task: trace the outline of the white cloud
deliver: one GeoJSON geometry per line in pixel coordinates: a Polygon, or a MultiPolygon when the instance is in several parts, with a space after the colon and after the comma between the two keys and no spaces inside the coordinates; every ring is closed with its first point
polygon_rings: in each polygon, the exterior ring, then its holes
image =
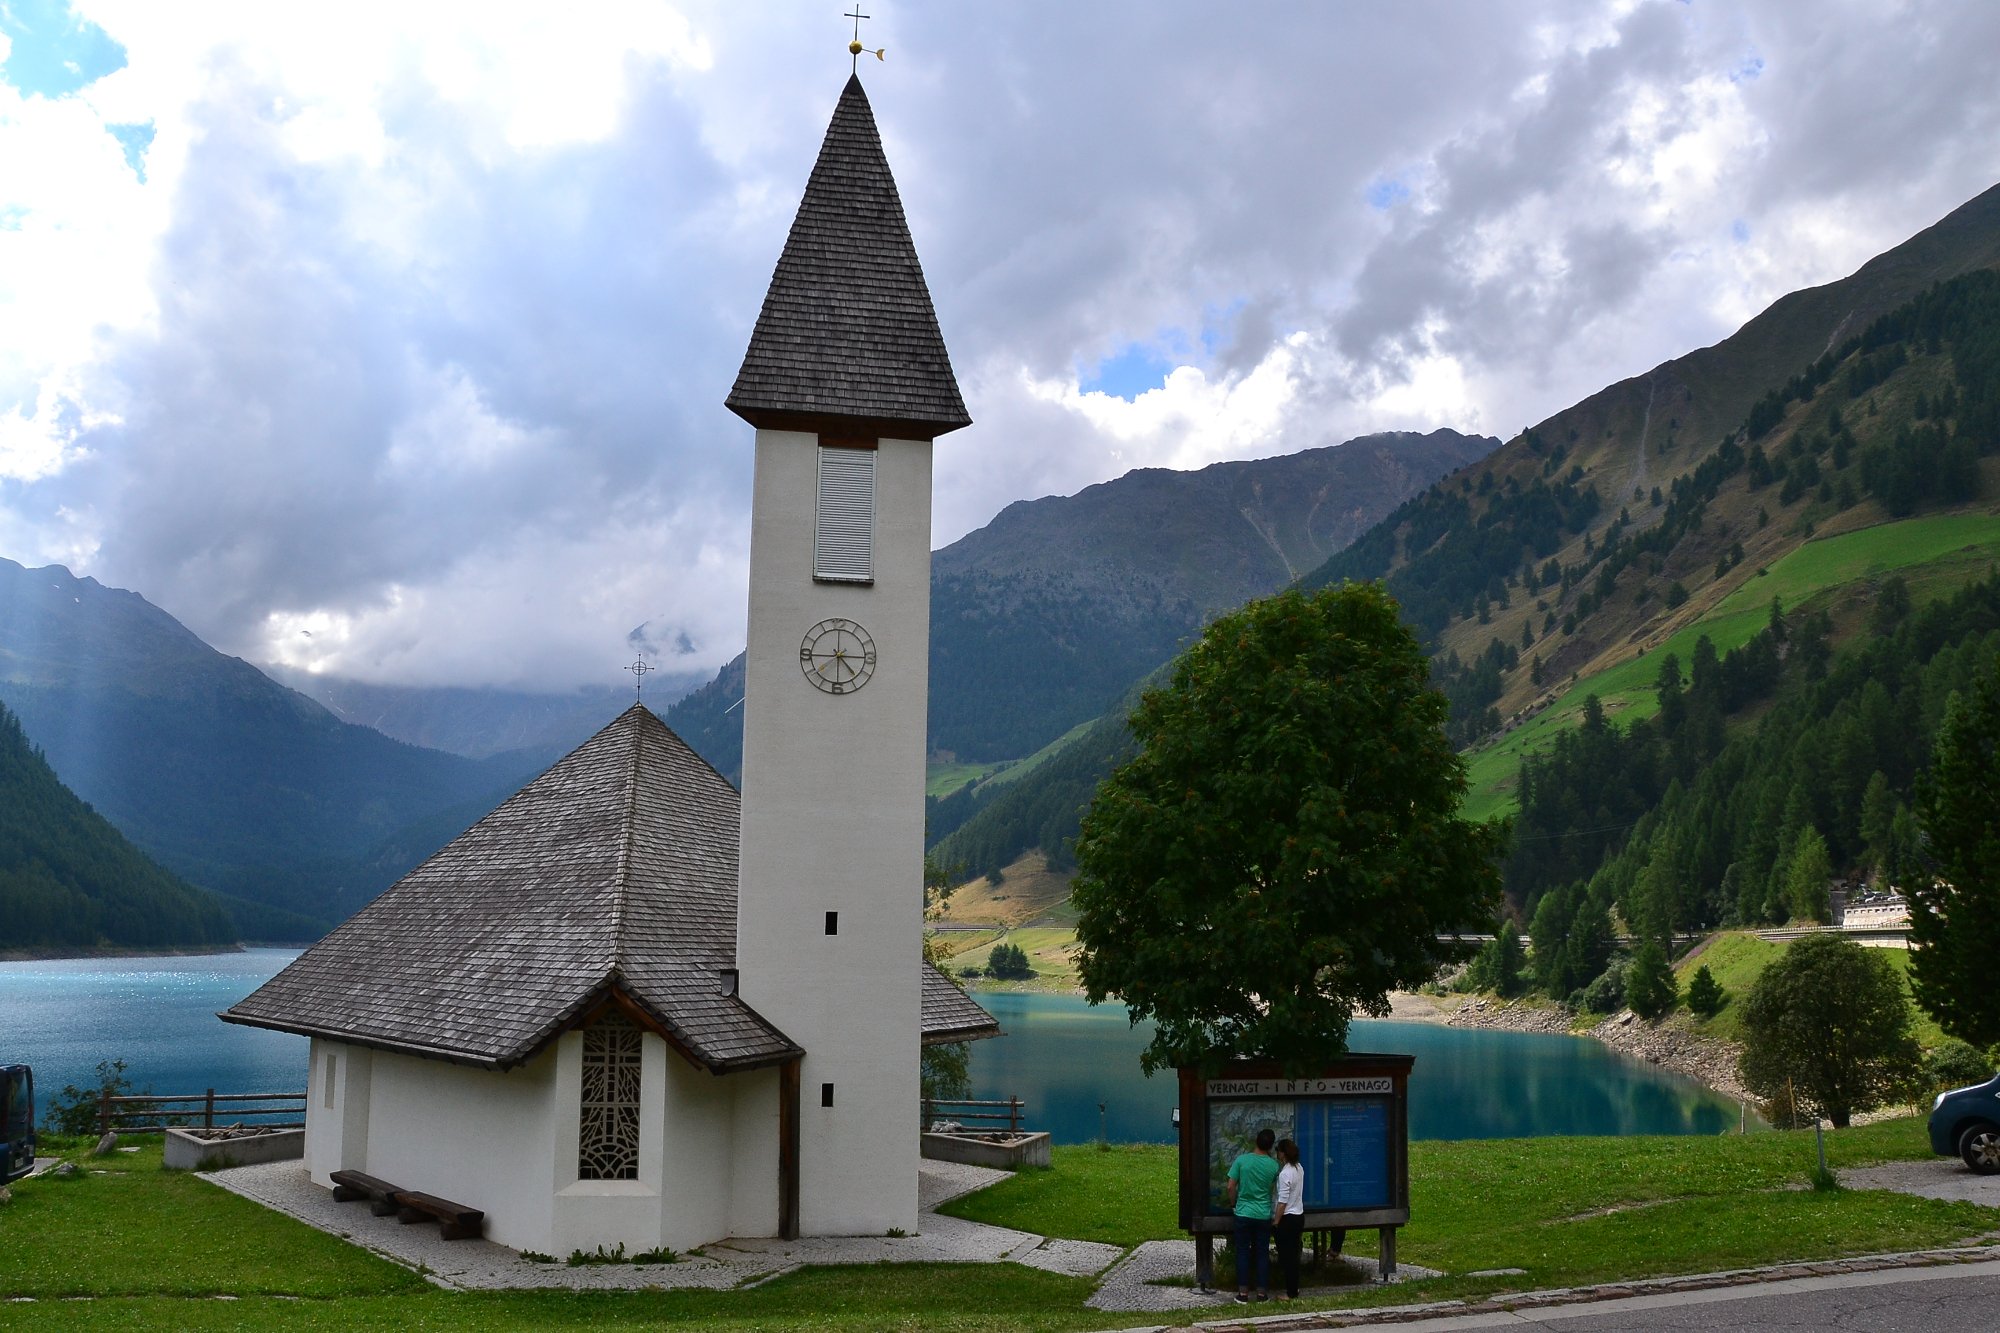
{"type": "MultiPolygon", "coordinates": [[[[380,680],[566,684],[610,678],[634,628],[716,665],[741,643],[750,432],[720,406],[842,78],[846,30],[815,7],[617,1],[583,11],[503,5],[366,3],[323,13],[257,2],[166,7],[148,0],[83,0],[78,9],[128,48],[129,65],[67,97],[0,96],[0,555],[69,562],[155,598],[225,650],[380,680]],[[143,184],[105,126],[151,124],[143,184]]],[[[869,27],[891,58],[864,71],[976,426],[939,442],[936,537],[950,541],[1016,498],[1071,491],[1137,466],[1189,466],[1303,448],[1385,428],[1511,432],[1606,384],[1720,337],[1787,289],[1836,278],[2000,178],[2000,98],[1985,58],[2000,42],[2000,8],[1946,2],[1577,6],[1544,1],[1234,11],[1172,3],[1011,11],[891,3],[869,27]],[[1163,330],[1207,330],[1163,384],[1129,402],[1081,391],[1076,371],[1163,330]]]]}

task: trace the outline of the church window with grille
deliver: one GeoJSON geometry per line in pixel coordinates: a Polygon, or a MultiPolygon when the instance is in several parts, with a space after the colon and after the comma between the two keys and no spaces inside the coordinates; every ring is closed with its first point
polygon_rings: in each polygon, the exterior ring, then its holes
{"type": "Polygon", "coordinates": [[[642,1032],[623,1017],[613,1013],[584,1029],[583,1038],[579,1179],[588,1180],[636,1180],[638,1173],[642,1032]]]}

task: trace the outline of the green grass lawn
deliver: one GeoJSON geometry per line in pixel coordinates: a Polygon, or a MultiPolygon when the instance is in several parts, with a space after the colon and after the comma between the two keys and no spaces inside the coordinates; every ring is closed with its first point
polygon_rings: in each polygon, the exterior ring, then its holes
{"type": "Polygon", "coordinates": [[[1807,542],[1727,596],[1711,611],[1647,653],[1583,679],[1563,692],[1547,710],[1495,743],[1467,754],[1469,789],[1462,813],[1475,820],[1513,810],[1513,789],[1523,754],[1544,748],[1558,732],[1577,724],[1586,697],[1597,694],[1611,718],[1625,724],[1658,712],[1653,688],[1664,652],[1677,655],[1685,672],[1699,638],[1708,635],[1720,655],[1742,645],[1767,623],[1772,598],[1779,598],[1789,613],[1838,588],[1907,570],[1920,602],[1928,592],[1954,589],[2000,556],[2000,517],[1983,513],[1964,513],[1903,520],[1807,542]]]}
{"type": "MultiPolygon", "coordinates": [[[[2000,1211],[1873,1191],[1814,1192],[1799,1189],[1814,1159],[1810,1134],[1764,1133],[1713,1137],[1556,1138],[1506,1141],[1422,1142],[1411,1144],[1413,1220],[1399,1238],[1399,1258],[1449,1273],[1501,1267],[1523,1267],[1528,1275],[1503,1280],[1448,1278],[1414,1287],[1353,1292],[1343,1299],[1360,1304],[1485,1294],[1502,1286],[1522,1290],[1949,1244],[2000,1228],[2000,1211]]],[[[1060,1235],[1128,1245],[1174,1235],[1174,1150],[1167,1147],[1120,1147],[1107,1151],[1086,1147],[1057,1147],[1052,1171],[1024,1174],[946,1207],[955,1215],[1033,1230],[1056,1225],[1060,1235]]],[[[1906,1118],[1827,1134],[1829,1162],[1836,1167],[1930,1157],[1921,1119],[1906,1118]]],[[[1351,1236],[1350,1253],[1373,1254],[1374,1234],[1351,1236]]]]}
{"type": "MultiPolygon", "coordinates": [[[[895,1265],[806,1269],[752,1289],[732,1292],[446,1293],[405,1270],[191,1177],[160,1170],[157,1146],[135,1155],[80,1161],[108,1173],[20,1181],[0,1215],[0,1327],[133,1330],[338,1328],[457,1329],[652,1327],[675,1322],[728,1330],[1067,1330],[1163,1321],[1160,1315],[1111,1316],[1082,1306],[1094,1283],[1009,1265],[895,1265]]],[[[1875,1192],[1798,1190],[1813,1157],[1811,1135],[1770,1133],[1746,1136],[1556,1139],[1412,1144],[1413,1223],[1402,1233],[1402,1258],[1449,1272],[1520,1266],[1525,1278],[1455,1279],[1340,1293],[1343,1303],[1394,1303],[1949,1244],[2000,1228],[2000,1210],[1875,1192]]],[[[1125,1244],[1175,1236],[1175,1151],[1162,1146],[1056,1148],[1052,1170],[1024,1173],[947,1207],[953,1214],[1045,1234],[1125,1244]]],[[[1907,1119],[1828,1134],[1834,1167],[1929,1156],[1920,1120],[1907,1119]]],[[[1374,1233],[1359,1233],[1349,1250],[1371,1253],[1374,1233]]]]}
{"type": "Polygon", "coordinates": [[[997,762],[993,763],[932,763],[926,769],[926,797],[944,797],[964,786],[984,779],[1007,765],[997,762]]]}
{"type": "Polygon", "coordinates": [[[1022,949],[1028,958],[1035,982],[1054,988],[1072,988],[1078,983],[1070,952],[1077,946],[1073,928],[1051,926],[1031,926],[1013,929],[1002,936],[968,948],[952,956],[953,967],[987,967],[993,947],[1004,942],[1022,949]]]}

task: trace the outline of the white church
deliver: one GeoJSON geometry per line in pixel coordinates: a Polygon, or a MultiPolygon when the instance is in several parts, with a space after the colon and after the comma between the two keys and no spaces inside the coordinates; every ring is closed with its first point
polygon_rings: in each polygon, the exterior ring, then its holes
{"type": "Polygon", "coordinates": [[[727,406],[756,429],[742,796],[641,704],[629,709],[221,1017],[310,1037],[306,1161],[315,1182],[352,1170],[483,1211],[489,1239],[553,1255],[605,1247],[686,1249],[727,1237],[879,1234],[918,1230],[919,1047],[996,1035],[994,1020],[920,959],[933,439],[969,423],[874,120],[859,79],[849,79],[835,111],[727,406]]]}

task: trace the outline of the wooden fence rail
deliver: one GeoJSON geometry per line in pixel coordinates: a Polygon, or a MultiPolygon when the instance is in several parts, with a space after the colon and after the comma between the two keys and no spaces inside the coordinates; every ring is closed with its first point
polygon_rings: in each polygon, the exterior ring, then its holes
{"type": "Polygon", "coordinates": [[[1018,1096],[1002,1100],[923,1099],[923,1122],[927,1126],[941,1119],[957,1120],[1007,1121],[1009,1133],[1019,1134],[1024,1116],[1025,1104],[1018,1096]],[[1003,1111],[953,1109],[943,1110],[939,1108],[1007,1108],[1003,1111]]]}
{"type": "Polygon", "coordinates": [[[303,1127],[306,1104],[306,1092],[260,1093],[219,1093],[211,1088],[200,1094],[172,1095],[100,1095],[98,1102],[99,1133],[159,1133],[172,1126],[216,1128],[218,1107],[224,1115],[224,1125],[248,1121],[259,1129],[291,1129],[303,1127]],[[288,1116],[296,1118],[276,1123],[265,1117],[288,1116]]]}

